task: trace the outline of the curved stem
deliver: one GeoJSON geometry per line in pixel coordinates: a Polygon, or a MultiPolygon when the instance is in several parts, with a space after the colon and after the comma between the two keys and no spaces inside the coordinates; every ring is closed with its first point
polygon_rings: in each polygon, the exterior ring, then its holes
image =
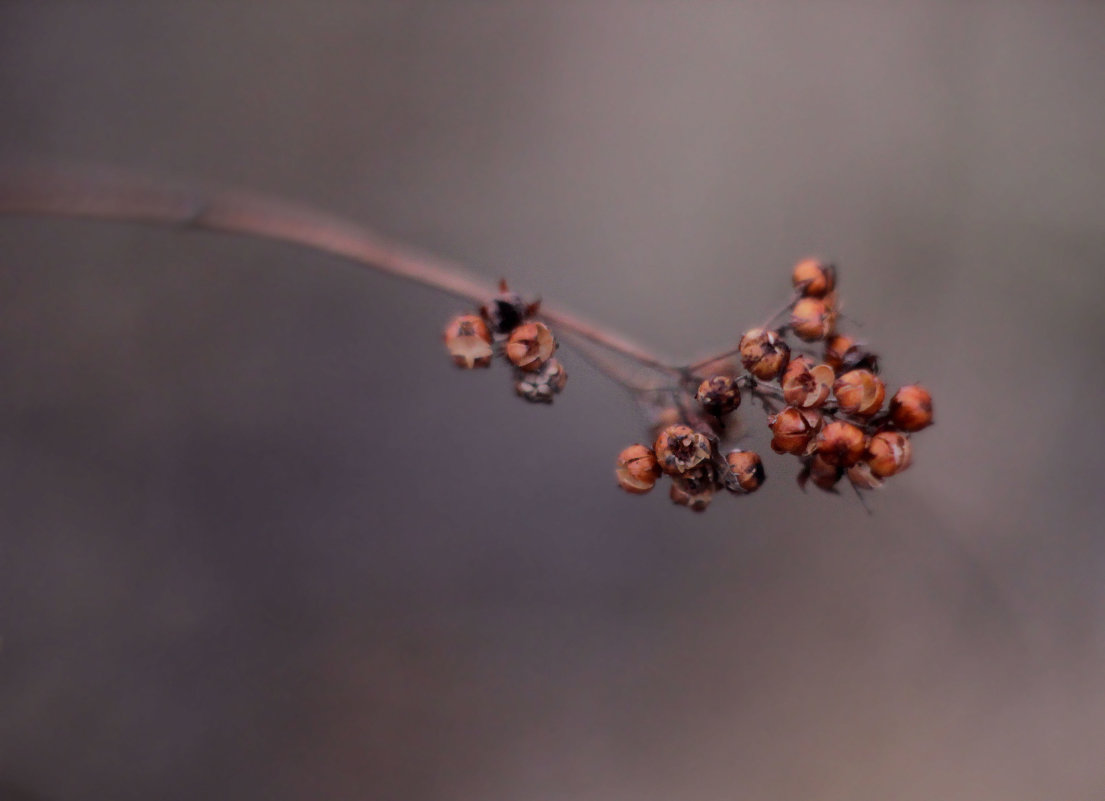
{"type": "MultiPolygon", "coordinates": [[[[198,229],[277,240],[338,256],[361,266],[428,286],[475,303],[482,303],[497,293],[496,286],[455,262],[425,253],[390,239],[356,223],[262,194],[210,186],[202,187],[112,168],[0,166],[0,214],[72,217],[198,229]]],[[[654,369],[670,373],[676,371],[645,348],[618,334],[558,307],[542,305],[541,316],[560,329],[654,369]]]]}

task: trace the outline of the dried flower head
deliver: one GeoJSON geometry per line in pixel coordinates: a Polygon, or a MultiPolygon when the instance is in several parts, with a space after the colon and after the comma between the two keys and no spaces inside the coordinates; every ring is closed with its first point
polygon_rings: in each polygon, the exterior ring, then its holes
{"type": "Polygon", "coordinates": [[[807,481],[812,482],[817,488],[829,492],[835,491],[835,486],[843,474],[843,469],[824,460],[819,455],[815,455],[806,462],[804,469],[798,478],[799,485],[804,488],[807,481]]]}
{"type": "Polygon", "coordinates": [[[483,305],[480,309],[481,314],[487,322],[490,329],[495,335],[504,335],[508,334],[523,322],[527,314],[527,305],[519,295],[508,290],[506,282],[502,280],[499,294],[483,305]]]}
{"type": "Polygon", "coordinates": [[[832,334],[835,326],[836,313],[828,299],[822,299],[811,297],[803,297],[795,303],[791,313],[790,327],[799,338],[806,341],[815,341],[823,339],[832,334]]]}
{"type": "Polygon", "coordinates": [[[713,498],[715,491],[715,484],[712,473],[708,469],[706,465],[701,465],[681,475],[673,476],[670,492],[670,497],[674,504],[690,507],[693,511],[700,512],[705,510],[713,498]]]}
{"type": "Polygon", "coordinates": [[[773,380],[783,372],[790,359],[790,349],[786,342],[774,331],[758,328],[747,331],[740,339],[739,348],[742,364],[756,378],[767,381],[773,380]]]}
{"type": "Polygon", "coordinates": [[[493,353],[491,335],[483,319],[475,315],[459,315],[450,320],[443,332],[443,337],[446,347],[457,366],[465,369],[484,368],[490,365],[493,353]]]}
{"type": "Polygon", "coordinates": [[[933,414],[931,394],[920,385],[907,385],[898,390],[891,400],[889,412],[891,421],[899,428],[904,431],[913,432],[920,431],[933,423],[933,414]]]}
{"type": "Polygon", "coordinates": [[[551,358],[557,347],[557,343],[551,331],[543,322],[529,322],[518,326],[511,332],[505,348],[506,357],[517,367],[526,371],[537,371],[551,358]]]}
{"type": "Polygon", "coordinates": [[[840,421],[833,421],[826,425],[818,435],[815,444],[816,455],[827,464],[835,467],[846,468],[858,463],[864,456],[867,438],[862,429],[851,423],[840,421]]]}
{"type": "Polygon", "coordinates": [[[800,261],[795,265],[792,275],[792,281],[795,288],[805,296],[817,298],[823,297],[835,288],[836,272],[835,266],[816,258],[807,258],[800,261]]]}
{"type": "Polygon", "coordinates": [[[635,494],[644,494],[651,490],[660,476],[661,471],[654,454],[652,450],[643,445],[635,444],[623,450],[618,457],[616,467],[616,475],[619,485],[628,492],[635,494]]]}
{"type": "Polygon", "coordinates": [[[887,430],[879,432],[872,436],[867,446],[866,462],[869,466],[872,473],[879,478],[886,478],[894,475],[904,470],[910,466],[912,458],[912,448],[909,438],[900,432],[887,430]]]}
{"type": "Polygon", "coordinates": [[[701,382],[696,393],[696,398],[703,408],[711,414],[719,416],[730,413],[739,407],[741,400],[741,393],[740,388],[735,378],[725,375],[716,375],[701,382]]]}
{"type": "Polygon", "coordinates": [[[825,364],[815,365],[804,355],[791,360],[784,373],[781,382],[785,401],[790,405],[800,407],[820,407],[829,399],[835,374],[831,367],[825,364]]]}
{"type": "Polygon", "coordinates": [[[752,492],[759,488],[765,479],[765,471],[760,457],[756,452],[741,450],[734,450],[726,455],[726,462],[730,471],[726,484],[727,488],[734,491],[752,492]]]}
{"type": "Polygon", "coordinates": [[[776,453],[802,454],[822,425],[822,417],[818,411],[811,409],[802,409],[788,405],[778,413],[768,418],[768,422],[773,434],[771,446],[776,453]]]}
{"type": "Polygon", "coordinates": [[[515,386],[516,391],[519,396],[530,402],[551,404],[555,396],[562,391],[567,381],[567,373],[560,361],[555,358],[551,358],[535,372],[517,371],[515,386]]]}
{"type": "Polygon", "coordinates": [[[709,457],[711,452],[709,441],[704,435],[685,425],[677,424],[665,428],[658,436],[654,445],[654,452],[662,470],[669,475],[679,475],[690,471],[709,457]]]}
{"type": "Polygon", "coordinates": [[[885,397],[885,385],[880,379],[868,370],[858,369],[847,372],[838,378],[832,387],[841,411],[853,415],[869,417],[877,413],[881,408],[885,397]]]}

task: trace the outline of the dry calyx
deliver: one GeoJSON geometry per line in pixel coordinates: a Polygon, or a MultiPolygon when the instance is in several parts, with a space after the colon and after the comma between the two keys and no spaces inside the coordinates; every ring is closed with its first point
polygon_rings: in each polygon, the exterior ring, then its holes
{"type": "Polygon", "coordinates": [[[837,330],[839,316],[836,267],[817,259],[804,259],[795,266],[792,276],[795,294],[788,308],[790,321],[779,327],[767,325],[747,330],[732,353],[700,363],[719,372],[700,375],[693,366],[683,369],[682,385],[672,393],[672,404],[657,416],[657,433],[652,447],[637,443],[619,453],[615,472],[619,485],[633,494],[645,494],[665,475],[671,479],[671,501],[698,511],[705,509],[721,489],[741,495],[756,491],[766,478],[762,460],[753,450],[723,450],[722,443],[729,420],[742,403],[742,394],[752,395],[764,408],[771,435],[770,448],[777,453],[796,456],[801,464],[797,482],[834,493],[843,479],[858,491],[875,489],[910,466],[912,458],[911,434],[932,425],[932,398],[921,385],[903,386],[886,405],[887,390],[879,374],[879,358],[854,338],[837,330]],[[819,359],[804,343],[824,343],[819,359]],[[738,357],[739,366],[726,358],[738,357]],[[799,342],[786,341],[792,334],[799,342]]]}
{"type": "Polygon", "coordinates": [[[500,282],[500,293],[482,306],[478,313],[461,314],[451,319],[444,329],[443,340],[455,364],[462,369],[488,368],[497,355],[511,365],[516,394],[528,402],[550,404],[566,385],[568,375],[561,362],[554,357],[558,342],[547,324],[537,319],[540,307],[538,302],[527,303],[509,290],[505,282],[500,282]]]}

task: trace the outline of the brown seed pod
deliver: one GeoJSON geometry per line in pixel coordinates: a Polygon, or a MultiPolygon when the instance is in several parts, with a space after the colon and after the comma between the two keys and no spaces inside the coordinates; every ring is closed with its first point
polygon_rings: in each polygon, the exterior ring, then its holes
{"type": "Polygon", "coordinates": [[[651,490],[660,476],[661,472],[654,453],[644,445],[636,444],[625,449],[619,454],[616,465],[616,475],[619,485],[628,492],[635,494],[644,494],[651,490]]]}
{"type": "Polygon", "coordinates": [[[492,332],[497,335],[507,335],[523,322],[527,314],[527,305],[520,296],[508,290],[504,281],[500,285],[500,293],[481,307],[480,311],[492,332]]]}
{"type": "Polygon", "coordinates": [[[837,333],[826,339],[824,349],[824,361],[835,370],[843,369],[848,354],[859,347],[856,341],[849,335],[837,333]]]}
{"type": "Polygon", "coordinates": [[[526,371],[537,371],[551,358],[557,347],[557,343],[551,331],[543,322],[529,322],[518,326],[511,332],[505,348],[506,357],[517,367],[526,371]]]}
{"type": "Polygon", "coordinates": [[[836,313],[834,308],[830,304],[828,298],[824,299],[809,297],[803,297],[795,303],[791,313],[790,325],[796,336],[806,341],[815,341],[823,339],[832,334],[835,325],[836,313]]]}
{"type": "Polygon", "coordinates": [[[478,368],[485,368],[490,365],[493,352],[491,335],[483,319],[476,315],[459,315],[450,320],[443,332],[443,337],[446,347],[457,366],[465,369],[478,368]]]}
{"type": "Polygon", "coordinates": [[[790,348],[782,338],[774,331],[762,329],[751,329],[742,336],[739,345],[740,354],[743,366],[756,378],[767,381],[774,379],[782,373],[790,359],[790,348]]]}
{"type": "Polygon", "coordinates": [[[673,476],[670,492],[670,497],[674,504],[690,507],[693,511],[700,512],[705,510],[713,498],[715,491],[715,484],[713,476],[707,465],[703,464],[681,475],[673,476]]]}
{"type": "Polygon", "coordinates": [[[888,430],[879,432],[872,436],[867,446],[866,461],[872,473],[879,478],[886,478],[894,475],[904,470],[910,466],[912,458],[912,448],[911,443],[907,436],[897,431],[888,430]]]}
{"type": "Polygon", "coordinates": [[[761,486],[766,477],[762,461],[758,454],[752,451],[734,450],[726,455],[726,462],[731,472],[726,484],[727,488],[733,491],[753,492],[761,486]]]}
{"type": "Polygon", "coordinates": [[[848,468],[861,460],[865,453],[867,439],[862,429],[850,423],[839,421],[835,421],[826,425],[819,434],[815,442],[816,455],[827,464],[835,467],[848,468]]]}
{"type": "Polygon", "coordinates": [[[804,296],[818,298],[822,297],[833,290],[835,286],[836,276],[835,266],[817,258],[807,258],[800,261],[795,265],[792,275],[792,281],[796,290],[801,291],[804,296]]]}
{"type": "Polygon", "coordinates": [[[677,424],[665,428],[658,436],[654,445],[654,452],[662,470],[666,473],[674,476],[684,474],[697,466],[710,456],[710,444],[706,436],[685,425],[677,424]]]}
{"type": "Polygon", "coordinates": [[[741,391],[736,379],[730,376],[722,375],[716,375],[701,382],[696,393],[696,399],[706,411],[713,415],[720,416],[731,412],[738,408],[741,402],[741,391]]]}
{"type": "Polygon", "coordinates": [[[815,455],[806,462],[804,469],[798,478],[799,485],[804,489],[806,481],[810,481],[818,488],[828,492],[835,491],[835,486],[842,476],[844,471],[839,467],[832,465],[815,455]]]}
{"type": "Polygon", "coordinates": [[[931,394],[920,385],[907,385],[898,390],[891,400],[889,409],[891,422],[903,431],[915,432],[925,428],[933,423],[933,414],[931,394]]]}
{"type": "Polygon", "coordinates": [[[560,361],[555,358],[550,358],[540,369],[534,372],[516,371],[515,388],[518,395],[529,402],[551,404],[555,396],[562,391],[567,381],[567,373],[560,361]]]}
{"type": "Polygon", "coordinates": [[[834,376],[832,368],[825,364],[814,365],[806,356],[799,356],[791,361],[784,373],[781,382],[785,401],[790,405],[800,407],[821,407],[830,397],[834,376]]]}
{"type": "Polygon", "coordinates": [[[868,370],[858,369],[847,372],[838,378],[832,387],[841,411],[847,414],[869,417],[875,414],[881,409],[885,396],[885,385],[880,379],[868,370]]]}
{"type": "Polygon", "coordinates": [[[815,410],[787,406],[778,413],[768,418],[768,423],[773,433],[771,447],[777,453],[802,454],[821,426],[822,420],[820,413],[815,410]]]}

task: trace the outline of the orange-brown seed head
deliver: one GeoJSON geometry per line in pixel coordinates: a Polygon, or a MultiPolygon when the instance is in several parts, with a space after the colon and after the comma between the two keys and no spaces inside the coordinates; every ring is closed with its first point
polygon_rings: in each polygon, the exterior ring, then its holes
{"type": "Polygon", "coordinates": [[[804,297],[796,302],[791,313],[790,325],[796,336],[806,341],[817,341],[825,338],[833,333],[836,315],[835,310],[827,300],[810,297],[804,297]]]}
{"type": "Polygon", "coordinates": [[[741,338],[739,345],[740,354],[743,366],[755,377],[762,380],[773,380],[784,371],[790,359],[790,348],[777,332],[763,329],[753,329],[746,332],[741,338]]]}
{"type": "Polygon", "coordinates": [[[685,506],[696,512],[701,512],[705,510],[714,496],[715,488],[712,478],[707,471],[699,468],[680,476],[673,476],[670,492],[670,497],[674,504],[685,506]]]}
{"type": "Polygon", "coordinates": [[[904,470],[910,466],[912,459],[912,446],[907,436],[897,431],[881,431],[872,436],[867,446],[866,462],[869,466],[872,473],[879,478],[886,478],[894,475],[904,470]]]}
{"type": "Polygon", "coordinates": [[[467,369],[489,367],[493,353],[491,334],[483,319],[476,315],[460,315],[450,320],[443,332],[443,338],[447,349],[458,367],[467,369]]]}
{"type": "Polygon", "coordinates": [[[885,396],[885,386],[881,379],[868,370],[858,369],[847,372],[838,378],[832,387],[841,410],[847,414],[869,417],[875,414],[881,409],[885,396]]]}
{"type": "Polygon", "coordinates": [[[783,375],[781,382],[785,401],[791,405],[801,407],[819,407],[825,403],[830,395],[834,376],[833,368],[823,364],[814,366],[807,357],[801,356],[791,361],[783,375]]]}
{"type": "Polygon", "coordinates": [[[833,290],[835,286],[836,274],[835,266],[817,258],[807,258],[800,261],[795,265],[792,275],[792,281],[796,290],[801,291],[804,296],[820,298],[833,290]]]}
{"type": "Polygon", "coordinates": [[[913,432],[921,430],[933,423],[933,414],[931,394],[920,385],[908,385],[898,390],[890,401],[890,418],[894,425],[904,431],[913,432]]]}
{"type": "Polygon", "coordinates": [[[850,423],[839,421],[835,421],[826,425],[818,435],[815,445],[816,455],[827,464],[835,467],[846,468],[855,464],[863,458],[866,446],[866,436],[860,428],[850,423]]]}
{"type": "Polygon", "coordinates": [[[505,348],[506,356],[514,365],[523,370],[530,371],[537,371],[551,358],[557,347],[556,341],[551,331],[543,322],[529,322],[518,326],[511,332],[505,348]]]}
{"type": "Polygon", "coordinates": [[[625,449],[619,454],[616,465],[616,475],[619,485],[628,492],[635,494],[644,494],[651,490],[660,476],[661,472],[653,451],[643,445],[635,444],[625,449]]]}
{"type": "Polygon", "coordinates": [[[708,413],[720,416],[733,411],[741,404],[741,394],[739,386],[733,377],[724,375],[716,375],[701,382],[696,393],[696,399],[708,413]]]}
{"type": "Polygon", "coordinates": [[[739,489],[745,492],[753,492],[761,486],[765,479],[765,473],[761,458],[757,453],[751,451],[735,450],[726,455],[726,461],[731,472],[732,481],[728,482],[729,489],[734,489],[732,482],[736,484],[739,489]]]}
{"type": "Polygon", "coordinates": [[[816,411],[787,406],[778,413],[768,418],[768,423],[773,433],[771,447],[777,453],[802,454],[821,425],[821,415],[816,411]]]}
{"type": "Polygon", "coordinates": [[[832,491],[844,472],[840,467],[828,463],[819,456],[815,456],[807,462],[804,473],[806,479],[810,481],[817,487],[825,491],[832,491]]]}
{"type": "Polygon", "coordinates": [[[704,435],[685,425],[677,424],[668,427],[661,431],[654,444],[654,452],[661,469],[669,475],[681,475],[696,467],[710,456],[710,443],[704,435]]]}

